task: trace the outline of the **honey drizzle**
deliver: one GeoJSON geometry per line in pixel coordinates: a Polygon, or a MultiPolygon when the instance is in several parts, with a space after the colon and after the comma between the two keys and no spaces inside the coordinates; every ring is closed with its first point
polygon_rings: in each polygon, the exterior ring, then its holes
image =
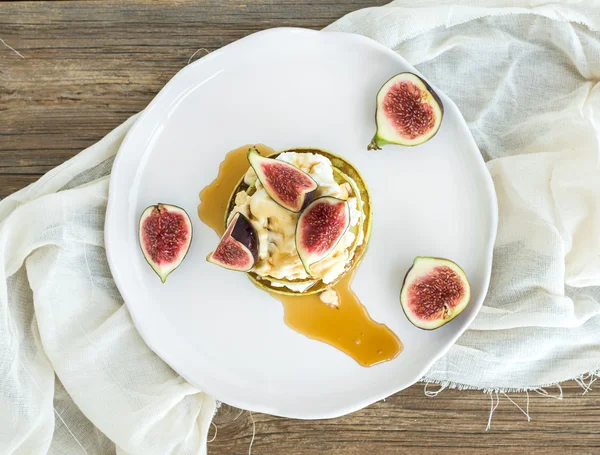
{"type": "MultiPolygon", "coordinates": [[[[395,358],[404,349],[401,341],[388,327],[372,320],[367,311],[351,288],[351,283],[355,272],[355,268],[332,287],[338,295],[339,303],[338,307],[330,307],[321,301],[318,294],[291,296],[269,293],[283,304],[285,323],[294,330],[310,338],[324,342],[342,351],[354,359],[361,365],[366,367],[395,358]]],[[[201,191],[198,217],[221,236],[225,230],[224,222],[231,195],[249,166],[246,155],[251,144],[229,152],[220,166],[217,178],[201,191]]],[[[265,157],[276,152],[263,145],[256,145],[257,150],[265,157]]]]}

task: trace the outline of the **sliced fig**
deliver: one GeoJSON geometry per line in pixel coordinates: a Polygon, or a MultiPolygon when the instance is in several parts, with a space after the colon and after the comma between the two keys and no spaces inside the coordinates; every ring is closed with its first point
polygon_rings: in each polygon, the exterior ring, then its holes
{"type": "Polygon", "coordinates": [[[301,211],[313,198],[318,185],[309,175],[291,164],[278,160],[261,156],[256,149],[251,148],[248,153],[248,159],[259,180],[265,189],[267,193],[273,200],[286,209],[296,213],[301,211]]]}
{"type": "Polygon", "coordinates": [[[415,74],[406,72],[398,74],[390,79],[382,86],[377,95],[376,123],[377,131],[371,142],[368,146],[368,150],[380,150],[383,145],[390,144],[413,146],[421,144],[432,138],[438,131],[442,121],[443,113],[443,106],[439,97],[431,87],[425,81],[415,74]]]}
{"type": "Polygon", "coordinates": [[[315,199],[307,206],[298,219],[295,236],[296,246],[299,256],[307,273],[311,274],[310,267],[328,256],[334,249],[350,225],[350,210],[347,201],[328,196],[315,199]]]}
{"type": "Polygon", "coordinates": [[[400,297],[402,307],[406,315],[412,324],[421,329],[430,330],[438,328],[455,318],[465,309],[470,300],[470,284],[463,270],[455,263],[448,259],[428,257],[416,257],[405,278],[400,297]]]}
{"type": "Polygon", "coordinates": [[[164,283],[170,273],[174,271],[181,263],[187,254],[192,238],[192,224],[187,212],[182,208],[172,205],[160,203],[146,208],[142,214],[139,223],[139,238],[142,251],[146,260],[164,283]]]}
{"type": "Polygon", "coordinates": [[[228,269],[238,271],[246,272],[251,270],[258,258],[259,240],[256,230],[249,219],[238,211],[232,219],[215,250],[207,256],[207,260],[228,269]]]}

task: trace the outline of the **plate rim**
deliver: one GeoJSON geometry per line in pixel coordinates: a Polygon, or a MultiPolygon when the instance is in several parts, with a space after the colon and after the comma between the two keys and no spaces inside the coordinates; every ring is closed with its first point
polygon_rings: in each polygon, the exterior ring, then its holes
{"type": "MultiPolygon", "coordinates": [[[[240,46],[278,34],[291,34],[302,35],[327,34],[333,36],[341,36],[345,39],[362,42],[383,52],[407,67],[416,74],[423,77],[421,73],[400,55],[391,49],[368,37],[353,33],[323,30],[318,31],[296,27],[278,27],[255,32],[218,49],[179,70],[159,91],[144,109],[126,134],[115,157],[111,170],[104,230],[105,249],[112,278],[128,310],[137,331],[147,346],[179,375],[198,390],[211,396],[215,399],[221,399],[205,387],[200,387],[197,382],[190,379],[173,366],[172,361],[167,360],[168,354],[155,344],[145,331],[135,313],[130,311],[127,303],[125,287],[116,271],[115,258],[111,246],[116,216],[115,211],[117,189],[116,184],[119,168],[124,160],[122,150],[126,149],[145,119],[165,95],[167,89],[185,74],[213,59],[240,46]]],[[[468,318],[463,321],[463,327],[455,332],[445,346],[429,359],[423,366],[416,377],[394,387],[383,387],[381,391],[326,412],[313,412],[305,410],[297,413],[283,412],[263,404],[253,404],[236,399],[222,401],[237,408],[284,417],[309,420],[337,418],[359,410],[411,386],[421,380],[434,363],[447,353],[457,340],[469,327],[480,311],[489,289],[493,259],[493,252],[498,226],[498,207],[497,196],[491,175],[462,114],[454,102],[434,85],[430,84],[443,99],[445,110],[447,105],[453,109],[458,116],[460,126],[468,140],[478,152],[474,164],[479,167],[485,185],[489,211],[488,216],[490,226],[484,254],[485,262],[481,299],[470,304],[475,304],[476,308],[468,318]]]]}

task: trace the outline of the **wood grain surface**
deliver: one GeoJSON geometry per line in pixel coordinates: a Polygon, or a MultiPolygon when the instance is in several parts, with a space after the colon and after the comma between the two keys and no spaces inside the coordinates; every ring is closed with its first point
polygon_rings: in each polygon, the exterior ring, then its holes
{"type": "MultiPolygon", "coordinates": [[[[143,109],[162,86],[201,48],[211,51],[255,31],[278,26],[294,26],[319,29],[354,9],[384,4],[386,0],[262,0],[142,1],[118,1],[25,2],[0,2],[0,38],[22,54],[22,58],[0,42],[0,198],[34,181],[46,172],[95,142],[131,115],[143,109]]],[[[208,445],[210,455],[248,453],[254,418],[256,433],[252,453],[277,455],[348,454],[480,453],[524,454],[572,453],[585,454],[600,453],[600,393],[583,393],[576,383],[563,384],[564,401],[531,394],[530,406],[531,422],[503,395],[489,431],[485,431],[490,409],[490,395],[474,391],[445,390],[435,398],[425,397],[421,383],[345,418],[322,421],[300,421],[244,412],[224,406],[216,416],[217,438],[208,445]]],[[[510,394],[512,398],[525,409],[526,394],[510,394]]]]}

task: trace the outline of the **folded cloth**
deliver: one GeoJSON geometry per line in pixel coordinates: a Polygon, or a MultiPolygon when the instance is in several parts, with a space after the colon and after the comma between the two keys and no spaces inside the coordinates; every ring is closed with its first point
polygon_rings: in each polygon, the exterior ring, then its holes
{"type": "Polygon", "coordinates": [[[215,411],[215,401],[183,380],[148,348],[137,333],[109,272],[104,249],[103,228],[111,163],[125,134],[135,120],[134,116],[102,140],[63,165],[51,171],[39,181],[2,201],[0,207],[0,376],[0,453],[40,454],[49,452],[59,454],[108,454],[117,452],[132,454],[199,454],[205,450],[207,431],[215,411]]]}
{"type": "MultiPolygon", "coordinates": [[[[479,317],[453,348],[426,374],[429,381],[480,389],[527,390],[594,372],[600,367],[600,93],[600,9],[575,5],[527,2],[528,7],[516,7],[516,2],[458,2],[401,0],[384,7],[362,10],[348,15],[327,29],[365,34],[398,51],[460,106],[493,176],[499,200],[500,222],[490,291],[479,317]]],[[[104,248],[103,227],[111,162],[127,130],[136,121],[134,116],[99,142],[33,184],[0,202],[0,454],[205,454],[207,433],[216,402],[184,381],[145,346],[136,331],[108,270],[104,248]]]]}
{"type": "Polygon", "coordinates": [[[446,385],[489,390],[526,390],[597,372],[600,367],[600,83],[600,8],[575,9],[566,5],[531,2],[531,8],[491,8],[492,2],[472,2],[479,7],[448,5],[435,1],[420,2],[418,7],[404,7],[411,2],[397,1],[386,7],[353,12],[327,29],[350,31],[366,35],[399,52],[458,105],[482,153],[494,181],[499,203],[499,223],[490,288],[479,316],[451,350],[432,367],[424,379],[446,385]]]}

